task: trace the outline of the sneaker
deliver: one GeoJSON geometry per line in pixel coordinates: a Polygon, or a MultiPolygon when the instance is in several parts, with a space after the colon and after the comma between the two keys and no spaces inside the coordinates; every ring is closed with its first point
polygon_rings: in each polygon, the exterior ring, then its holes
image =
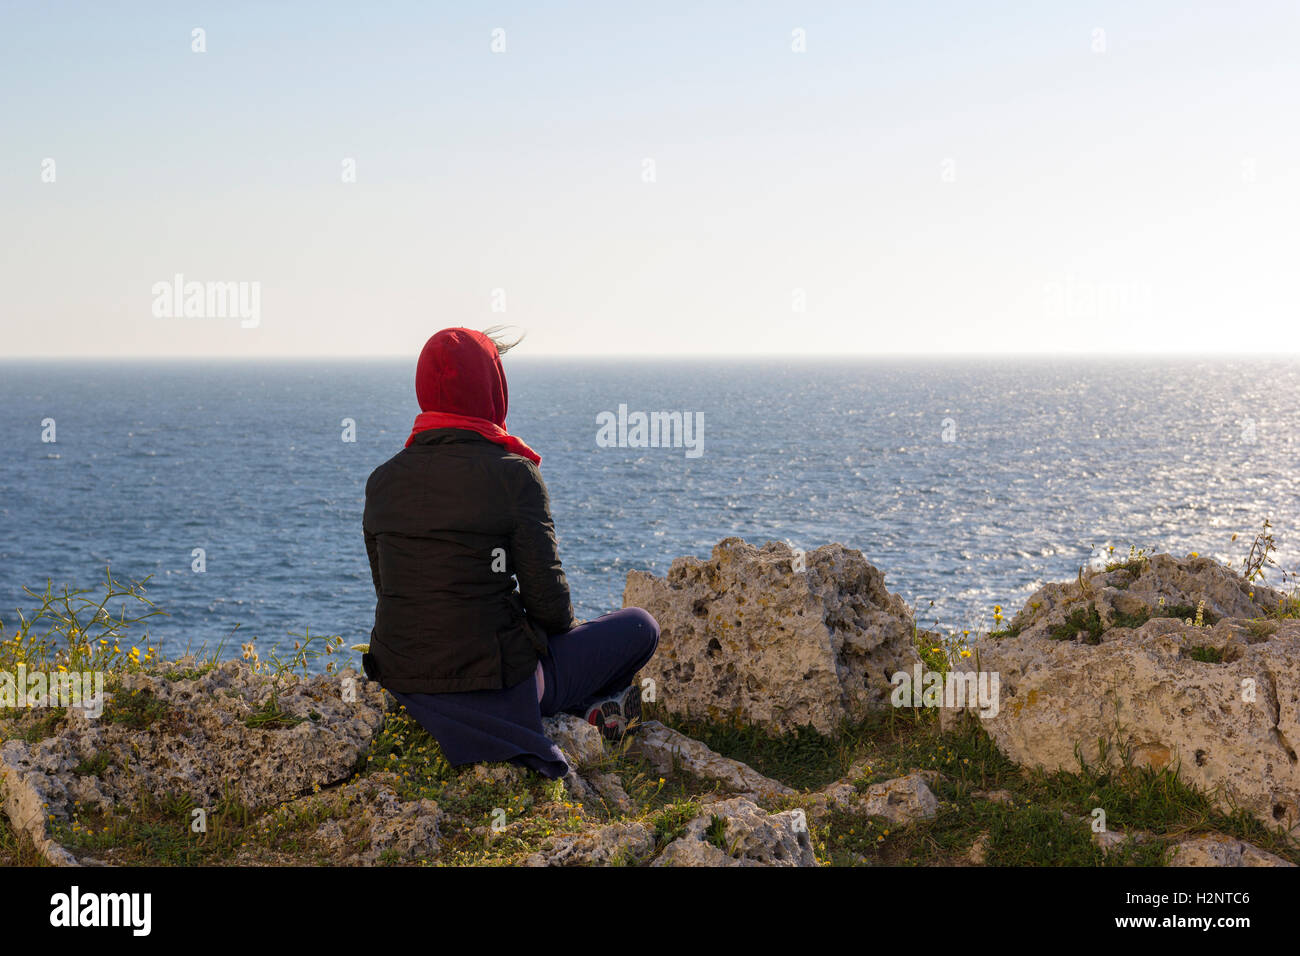
{"type": "Polygon", "coordinates": [[[586,709],[586,721],[597,727],[606,739],[617,740],[632,730],[639,724],[641,715],[641,701],[640,686],[633,684],[619,694],[596,702],[586,709]]]}

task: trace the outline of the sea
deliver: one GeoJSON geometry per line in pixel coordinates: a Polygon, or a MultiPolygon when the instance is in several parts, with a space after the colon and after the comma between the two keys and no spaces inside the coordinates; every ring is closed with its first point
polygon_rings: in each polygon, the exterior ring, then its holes
{"type": "MultiPolygon", "coordinates": [[[[928,628],[979,633],[993,626],[994,605],[1013,613],[1044,582],[1074,578],[1079,567],[1108,549],[1203,554],[1239,566],[1256,531],[1269,519],[1283,569],[1300,564],[1300,360],[1279,358],[1019,357],[786,359],[550,358],[509,353],[509,428],[539,452],[577,616],[588,619],[621,607],[626,576],[633,568],[663,575],[678,556],[706,557],[723,537],[782,541],[806,550],[834,541],[862,551],[928,628]],[[699,429],[689,446],[637,447],[600,423],[650,412],[679,412],[699,429]]],[[[95,589],[106,576],[140,582],[162,614],[143,624],[162,655],[222,646],[227,657],[250,639],[260,648],[287,647],[301,634],[340,635],[350,645],[368,640],[375,600],[361,530],[368,473],[402,448],[416,413],[412,361],[7,361],[0,362],[0,616],[7,633],[39,603],[27,590],[95,589]]]]}

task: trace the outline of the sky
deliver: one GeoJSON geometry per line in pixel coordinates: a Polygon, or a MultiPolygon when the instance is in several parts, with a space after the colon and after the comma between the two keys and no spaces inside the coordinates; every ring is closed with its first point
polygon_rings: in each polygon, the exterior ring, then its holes
{"type": "Polygon", "coordinates": [[[437,328],[509,324],[527,332],[522,354],[626,356],[1300,352],[1297,224],[1300,208],[1300,5],[1293,3],[484,3],[0,2],[0,357],[411,357],[437,328]]]}

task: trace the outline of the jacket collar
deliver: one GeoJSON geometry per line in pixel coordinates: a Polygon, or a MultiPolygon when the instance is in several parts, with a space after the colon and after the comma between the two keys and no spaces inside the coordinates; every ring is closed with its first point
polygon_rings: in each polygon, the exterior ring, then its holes
{"type": "Polygon", "coordinates": [[[427,445],[467,442],[479,442],[492,443],[486,437],[472,430],[459,428],[446,427],[425,430],[416,434],[411,444],[427,445]]]}

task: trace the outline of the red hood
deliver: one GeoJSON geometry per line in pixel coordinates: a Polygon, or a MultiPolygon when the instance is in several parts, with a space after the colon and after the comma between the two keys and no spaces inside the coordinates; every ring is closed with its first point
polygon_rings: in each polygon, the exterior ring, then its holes
{"type": "Polygon", "coordinates": [[[428,340],[418,359],[416,374],[416,396],[422,411],[446,413],[484,419],[504,428],[508,405],[508,389],[502,364],[495,344],[484,333],[466,328],[450,328],[439,331],[428,340]]]}
{"type": "Polygon", "coordinates": [[[508,404],[507,384],[497,348],[489,337],[478,331],[460,327],[441,330],[428,340],[417,362],[416,393],[422,412],[416,417],[411,434],[406,443],[409,448],[421,431],[447,427],[469,429],[510,450],[540,465],[541,457],[524,442],[506,431],[505,421],[508,404]]]}

